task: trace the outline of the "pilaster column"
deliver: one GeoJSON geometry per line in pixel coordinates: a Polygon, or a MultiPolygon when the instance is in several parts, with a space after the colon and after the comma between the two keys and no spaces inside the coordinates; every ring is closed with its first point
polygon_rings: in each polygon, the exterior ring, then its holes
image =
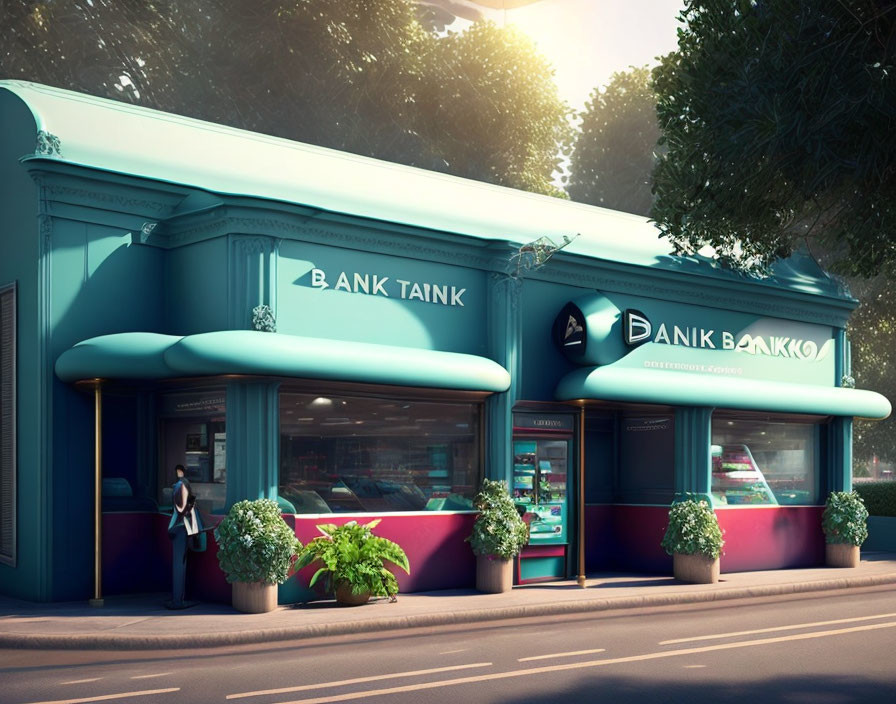
{"type": "Polygon", "coordinates": [[[829,426],[828,441],[828,462],[825,468],[825,480],[819,500],[825,500],[828,491],[852,491],[852,459],[853,419],[849,417],[835,417],[829,426]]]}
{"type": "Polygon", "coordinates": [[[487,427],[487,446],[485,476],[510,482],[512,469],[512,409],[518,398],[522,359],[520,298],[522,281],[504,274],[491,273],[488,282],[488,305],[487,320],[489,356],[508,370],[511,380],[508,392],[492,394],[486,402],[487,427]]]}
{"type": "Polygon", "coordinates": [[[232,235],[229,237],[228,266],[228,323],[231,329],[251,329],[251,312],[254,307],[266,303],[276,315],[277,309],[277,264],[279,240],[271,237],[232,235]]]}
{"type": "Polygon", "coordinates": [[[675,499],[682,499],[686,493],[709,497],[711,484],[711,428],[712,408],[685,407],[675,409],[675,430],[674,483],[675,499]]]}
{"type": "Polygon", "coordinates": [[[226,509],[242,499],[276,498],[279,472],[279,383],[237,379],[229,382],[227,388],[226,430],[227,434],[226,455],[227,468],[226,509]]]}

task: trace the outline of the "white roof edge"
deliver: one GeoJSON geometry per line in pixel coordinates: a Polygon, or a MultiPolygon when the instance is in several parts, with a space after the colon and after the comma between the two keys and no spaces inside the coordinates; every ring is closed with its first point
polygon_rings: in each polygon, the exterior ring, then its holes
{"type": "Polygon", "coordinates": [[[0,80],[0,87],[18,96],[31,110],[39,128],[59,138],[61,162],[191,186],[221,194],[244,195],[304,205],[333,212],[487,239],[525,243],[546,235],[560,245],[563,236],[581,235],[567,248],[568,252],[648,266],[672,249],[655,226],[642,217],[269,136],[70,91],[22,81],[0,80]]]}

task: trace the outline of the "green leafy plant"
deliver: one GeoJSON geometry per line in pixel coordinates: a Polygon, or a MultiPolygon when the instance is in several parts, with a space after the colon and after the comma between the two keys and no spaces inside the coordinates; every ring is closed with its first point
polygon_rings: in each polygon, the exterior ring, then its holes
{"type": "Polygon", "coordinates": [[[667,554],[701,554],[714,559],[719,557],[724,543],[723,536],[716,516],[706,499],[689,498],[672,505],[669,512],[669,523],[661,543],[667,554]]]}
{"type": "Polygon", "coordinates": [[[245,500],[233,505],[228,514],[215,530],[215,537],[218,543],[218,560],[228,582],[263,582],[267,584],[281,584],[288,579],[290,568],[302,546],[282,517],[278,504],[274,500],[261,499],[253,501],[245,500]]]}
{"type": "Polygon", "coordinates": [[[866,523],[869,514],[860,495],[855,491],[849,492],[831,492],[828,496],[822,518],[822,528],[825,534],[827,543],[839,543],[860,546],[868,536],[868,532],[866,523]]]}
{"type": "Polygon", "coordinates": [[[315,538],[306,545],[297,562],[297,570],[315,562],[323,563],[310,580],[309,586],[313,586],[323,575],[327,580],[329,589],[334,590],[341,582],[349,585],[353,594],[369,593],[374,596],[393,596],[398,593],[398,585],[394,574],[384,566],[386,562],[390,562],[410,574],[407,555],[398,544],[385,538],[373,535],[372,531],[380,522],[380,518],[365,524],[358,524],[355,520],[339,526],[332,524],[317,525],[317,529],[324,535],[315,538]]]}
{"type": "Polygon", "coordinates": [[[472,533],[466,540],[471,544],[474,554],[509,559],[518,555],[529,539],[528,527],[519,514],[511,498],[503,481],[484,479],[480,491],[474,499],[474,506],[480,512],[474,524],[472,533]]]}

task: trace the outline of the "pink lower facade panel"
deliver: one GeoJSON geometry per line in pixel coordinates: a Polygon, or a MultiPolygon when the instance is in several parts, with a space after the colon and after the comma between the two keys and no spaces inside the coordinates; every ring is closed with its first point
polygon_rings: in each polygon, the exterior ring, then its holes
{"type": "MultiPolygon", "coordinates": [[[[721,562],[721,572],[732,572],[818,566],[824,563],[824,538],[820,528],[823,506],[726,508],[716,511],[726,541],[721,562]]],[[[470,589],[475,581],[475,558],[465,538],[470,534],[475,515],[464,513],[383,515],[375,533],[399,543],[407,553],[411,568],[410,576],[396,570],[400,590],[405,593],[446,589],[470,589]]],[[[667,506],[608,505],[586,505],[585,546],[586,572],[627,571],[671,575],[671,559],[660,546],[667,522],[667,506]]],[[[104,513],[103,518],[103,592],[110,594],[170,591],[171,567],[171,544],[167,534],[168,517],[161,513],[104,513]]],[[[187,598],[229,604],[232,590],[218,566],[216,541],[210,535],[205,552],[188,553],[187,598]]],[[[316,526],[323,523],[370,522],[374,516],[331,515],[311,517],[284,515],[303,545],[318,535],[316,526]]],[[[316,568],[311,566],[293,576],[279,591],[282,604],[327,596],[320,590],[309,591],[307,585],[316,568]]]]}
{"type": "MultiPolygon", "coordinates": [[[[442,589],[471,588],[475,581],[475,559],[466,538],[471,532],[475,514],[384,515],[375,529],[376,534],[390,539],[402,546],[408,556],[411,570],[409,575],[396,569],[400,590],[405,593],[442,589]]],[[[168,516],[157,513],[120,512],[103,514],[103,592],[107,594],[170,592],[172,549],[167,533],[168,516]]],[[[210,534],[205,551],[188,553],[186,592],[189,599],[225,603],[231,601],[231,588],[218,564],[216,543],[210,534]]],[[[378,517],[335,515],[308,517],[283,515],[303,545],[320,534],[315,526],[325,523],[342,524],[352,520],[365,523],[378,517]]],[[[322,599],[325,595],[319,589],[311,593],[306,587],[317,567],[310,566],[290,578],[281,588],[281,602],[302,601],[315,596],[322,599]]],[[[210,516],[210,521],[219,522],[223,516],[210,516]]]]}
{"type": "MultiPolygon", "coordinates": [[[[779,506],[720,509],[716,511],[725,541],[721,562],[721,572],[733,572],[818,566],[824,564],[824,538],[821,528],[822,506],[779,506]]],[[[621,505],[587,505],[586,510],[586,532],[585,547],[587,571],[620,570],[671,574],[671,558],[659,547],[667,524],[668,508],[663,506],[621,505]]]]}

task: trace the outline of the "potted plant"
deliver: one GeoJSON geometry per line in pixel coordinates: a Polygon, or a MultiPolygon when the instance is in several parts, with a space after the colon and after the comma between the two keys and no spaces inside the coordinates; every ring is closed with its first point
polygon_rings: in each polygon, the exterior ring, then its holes
{"type": "Polygon", "coordinates": [[[235,609],[248,613],[260,613],[272,610],[277,606],[277,585],[282,584],[289,576],[290,568],[302,546],[291,529],[284,521],[277,503],[269,499],[260,499],[255,501],[244,500],[233,505],[228,514],[215,530],[215,537],[218,543],[218,558],[221,569],[225,572],[227,581],[232,584],[232,601],[235,609]]]}
{"type": "Polygon", "coordinates": [[[512,560],[518,555],[529,539],[528,525],[521,518],[511,498],[503,481],[484,479],[480,491],[474,499],[474,506],[480,512],[474,524],[472,534],[467,538],[477,559],[476,589],[480,591],[490,593],[498,593],[510,590],[513,582],[512,560]]]}
{"type": "Polygon", "coordinates": [[[857,567],[860,559],[860,546],[868,536],[867,524],[868,512],[860,495],[854,491],[849,492],[831,492],[828,496],[822,518],[822,526],[826,541],[826,565],[834,567],[857,567]]]}
{"type": "Polygon", "coordinates": [[[661,544],[667,553],[673,556],[673,576],[678,580],[691,583],[714,583],[718,581],[720,570],[720,554],[724,542],[717,518],[713,510],[705,499],[688,498],[672,505],[669,512],[669,522],[661,544]]]}
{"type": "Polygon", "coordinates": [[[361,605],[366,603],[371,596],[388,596],[395,602],[399,587],[394,574],[384,566],[386,562],[394,564],[409,574],[409,563],[406,554],[399,545],[385,538],[373,535],[372,531],[380,522],[380,518],[363,525],[354,521],[338,526],[331,524],[318,525],[317,529],[323,534],[309,541],[300,555],[297,564],[297,570],[318,561],[322,566],[315,572],[308,586],[314,586],[320,577],[325,576],[329,590],[333,591],[337,602],[342,605],[361,605]]]}

